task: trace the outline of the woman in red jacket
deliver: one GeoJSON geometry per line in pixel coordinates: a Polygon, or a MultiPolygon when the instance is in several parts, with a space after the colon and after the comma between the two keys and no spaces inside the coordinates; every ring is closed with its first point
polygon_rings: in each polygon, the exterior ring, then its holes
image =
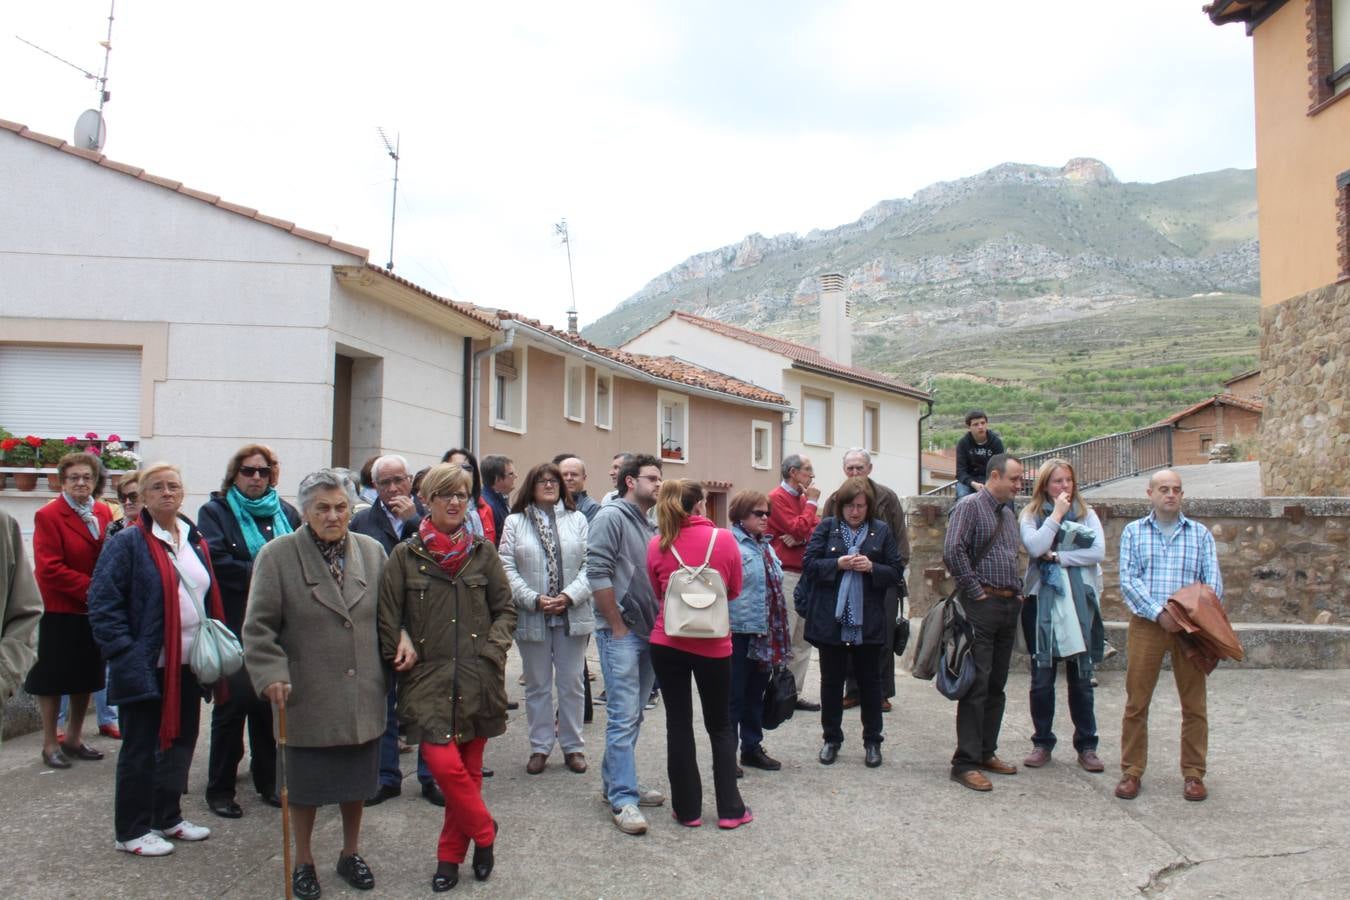
{"type": "Polygon", "coordinates": [[[38,659],[25,682],[25,691],[38,698],[43,726],[42,760],[46,766],[57,769],[71,768],[70,756],[83,760],[101,760],[105,754],[82,742],[82,729],[91,694],[104,688],[105,668],[89,624],[86,598],[95,564],[104,544],[104,535],[112,519],[111,508],[93,498],[104,473],[98,456],[83,451],[66,454],[57,465],[63,493],[37,511],[34,521],[33,545],[36,581],[43,599],[44,612],[39,629],[38,659]],[[70,695],[69,721],[64,743],[58,743],[57,723],[62,695],[70,695]]]}
{"type": "Polygon", "coordinates": [[[737,732],[730,718],[731,634],[714,638],[673,637],[666,633],[664,599],[669,580],[684,562],[698,569],[705,561],[722,577],[729,602],[739,594],[742,582],[742,567],[738,543],[729,531],[717,529],[705,515],[703,489],[697,481],[676,479],[662,483],[657,503],[658,534],[648,547],[647,570],[658,600],[658,613],[650,638],[652,664],[666,702],[668,775],[671,786],[674,819],[689,828],[701,825],[701,788],[692,723],[691,677],[697,683],[705,725],[712,746],[713,774],[719,827],[731,830],[754,819],[738,791],[736,757],[737,732]]]}

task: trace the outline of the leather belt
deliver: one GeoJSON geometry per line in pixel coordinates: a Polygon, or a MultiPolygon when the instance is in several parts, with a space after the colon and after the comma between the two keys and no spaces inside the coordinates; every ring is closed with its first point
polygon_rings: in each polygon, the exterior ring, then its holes
{"type": "Polygon", "coordinates": [[[991,586],[982,584],[981,587],[984,593],[988,596],[1003,599],[1014,599],[1020,596],[1018,590],[1003,588],[998,588],[991,586]]]}

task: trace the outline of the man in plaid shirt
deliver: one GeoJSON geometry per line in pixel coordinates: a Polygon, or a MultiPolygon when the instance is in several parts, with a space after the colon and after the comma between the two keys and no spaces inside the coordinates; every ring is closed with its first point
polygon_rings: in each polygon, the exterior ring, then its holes
{"type": "Polygon", "coordinates": [[[1202,801],[1208,796],[1205,784],[1207,743],[1206,676],[1183,653],[1179,635],[1181,628],[1164,608],[1169,597],[1182,587],[1202,581],[1222,598],[1222,584],[1213,536],[1207,528],[1181,514],[1182,490],[1180,475],[1167,469],[1153,474],[1147,492],[1152,510],[1148,516],[1129,523],[1122,533],[1119,560],[1121,595],[1133,613],[1129,623],[1127,643],[1126,701],[1122,727],[1121,756],[1122,778],[1114,792],[1119,799],[1133,799],[1138,795],[1147,760],[1149,707],[1165,653],[1171,652],[1173,673],[1182,709],[1181,760],[1185,800],[1202,801]]]}

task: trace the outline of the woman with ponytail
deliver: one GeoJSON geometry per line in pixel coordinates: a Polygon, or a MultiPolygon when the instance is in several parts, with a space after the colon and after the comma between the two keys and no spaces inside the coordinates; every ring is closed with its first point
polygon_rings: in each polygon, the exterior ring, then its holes
{"type": "Polygon", "coordinates": [[[667,706],[667,762],[674,819],[688,828],[702,825],[702,796],[693,729],[691,680],[697,684],[705,725],[712,746],[713,774],[719,827],[732,830],[754,819],[738,791],[736,759],[737,731],[730,717],[730,700],[732,640],[730,634],[714,638],[675,637],[666,633],[664,599],[670,578],[686,563],[697,570],[705,562],[722,577],[728,601],[734,601],[742,587],[742,567],[739,547],[731,532],[718,528],[706,517],[703,489],[697,481],[679,479],[662,482],[656,506],[658,533],[648,547],[647,570],[658,601],[658,614],[650,637],[652,662],[667,706]]]}

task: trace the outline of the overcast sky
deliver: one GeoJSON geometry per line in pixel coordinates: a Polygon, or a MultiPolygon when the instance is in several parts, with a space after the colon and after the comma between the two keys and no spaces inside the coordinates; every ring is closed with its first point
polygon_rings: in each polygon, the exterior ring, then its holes
{"type": "MultiPolygon", "coordinates": [[[[402,140],[395,272],[452,298],[508,308],[562,325],[568,300],[567,262],[552,225],[565,216],[570,224],[577,299],[583,323],[594,319],[685,258],[756,233],[804,232],[852,221],[871,204],[1010,161],[1058,166],[1076,155],[1100,158],[1123,180],[1153,182],[1211,169],[1254,166],[1250,43],[1241,26],[1212,26],[1195,0],[912,3],[881,0],[739,2],[688,0],[557,3],[372,2],[117,0],[109,77],[107,156],[368,248],[372,264],[387,261],[392,165],[375,130],[378,124],[402,140]]],[[[97,103],[93,82],[13,38],[17,34],[92,71],[102,67],[108,0],[0,2],[0,116],[70,140],[78,113],[97,103]]]]}

